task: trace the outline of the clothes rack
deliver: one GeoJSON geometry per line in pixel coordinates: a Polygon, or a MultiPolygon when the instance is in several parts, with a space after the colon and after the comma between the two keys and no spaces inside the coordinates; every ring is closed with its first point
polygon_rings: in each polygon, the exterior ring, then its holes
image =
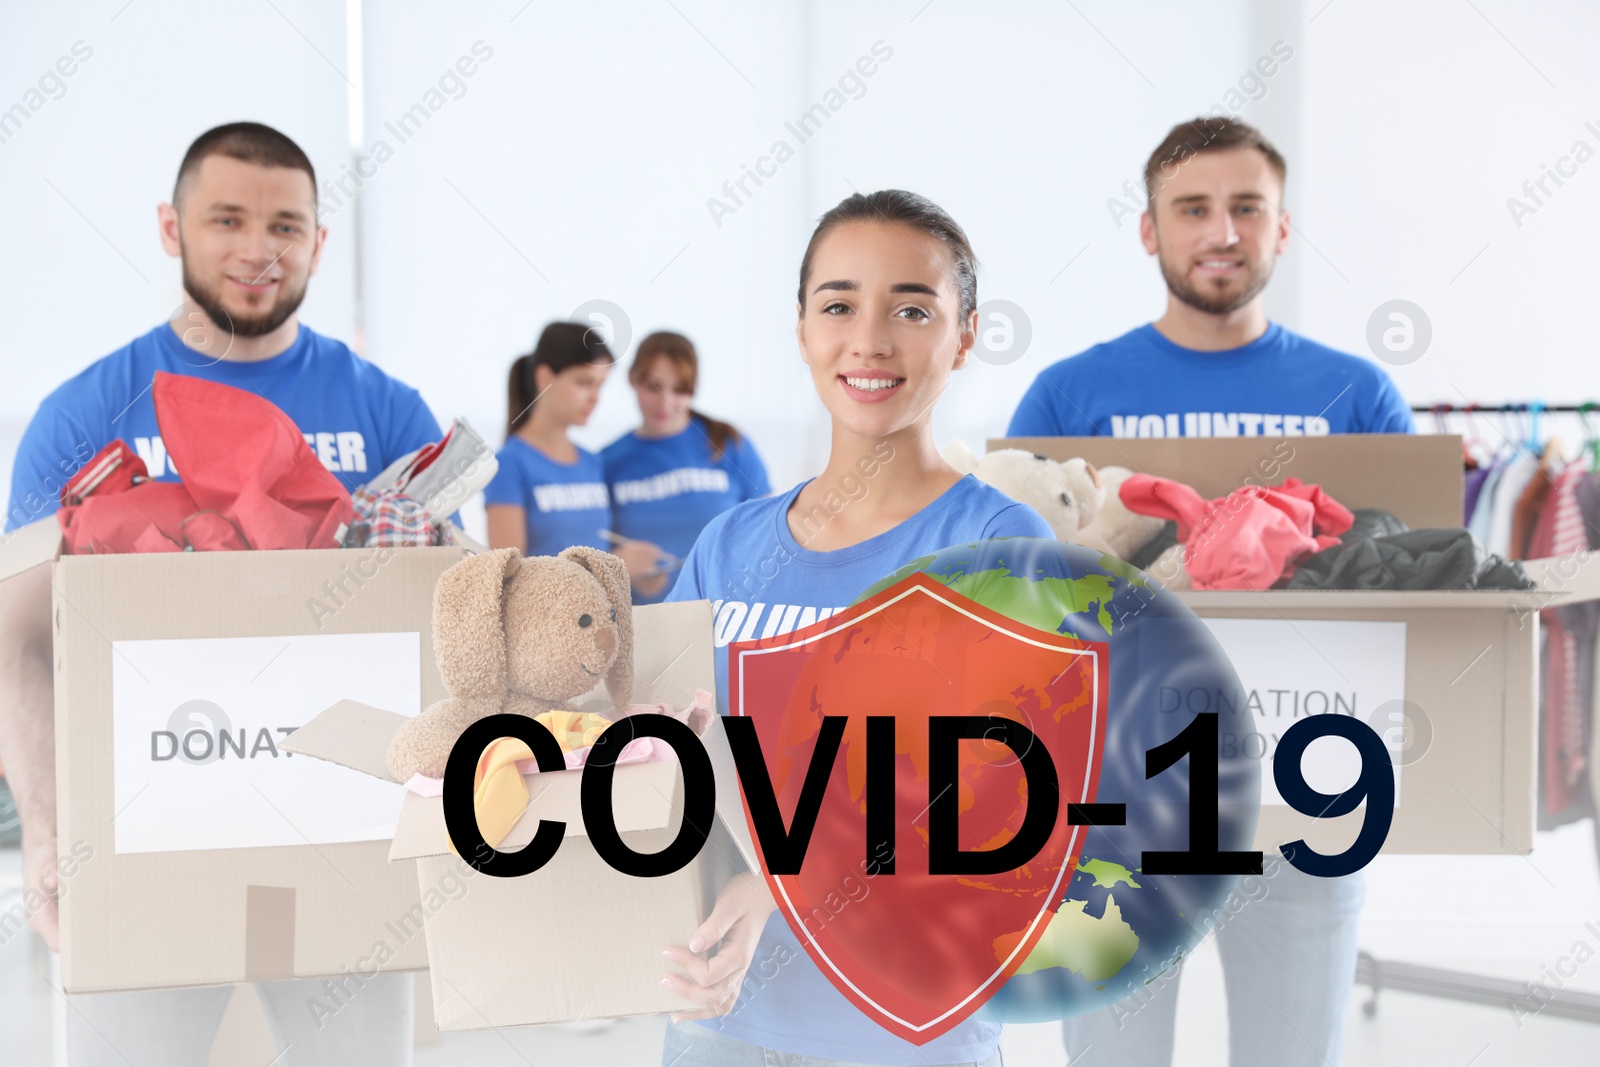
{"type": "Polygon", "coordinates": [[[1486,414],[1572,413],[1577,414],[1600,413],[1600,402],[1589,401],[1578,404],[1551,404],[1538,401],[1504,403],[1497,405],[1472,402],[1463,404],[1440,403],[1432,404],[1412,404],[1411,409],[1414,413],[1437,414],[1486,414]]]}
{"type": "MultiPolygon", "coordinates": [[[[1531,995],[1526,983],[1474,973],[1390,960],[1381,960],[1364,950],[1359,952],[1354,984],[1370,986],[1371,994],[1361,1007],[1369,1018],[1377,1013],[1379,991],[1385,989],[1462,1002],[1500,1007],[1529,1000],[1531,995]]],[[[1417,414],[1448,415],[1516,415],[1575,414],[1581,416],[1600,413],[1600,402],[1552,404],[1534,400],[1488,404],[1478,402],[1413,404],[1410,409],[1417,414]]],[[[1600,995],[1572,990],[1540,990],[1540,1000],[1529,1005],[1528,1010],[1600,1025],[1600,995]]]]}

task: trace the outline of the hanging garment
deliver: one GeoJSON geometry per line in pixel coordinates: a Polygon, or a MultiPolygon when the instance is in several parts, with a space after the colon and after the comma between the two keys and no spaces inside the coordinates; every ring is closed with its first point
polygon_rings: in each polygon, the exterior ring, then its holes
{"type": "Polygon", "coordinates": [[[1177,521],[1178,540],[1185,545],[1184,564],[1194,589],[1267,589],[1293,574],[1298,561],[1308,554],[1332,546],[1353,523],[1352,513],[1316,486],[1289,477],[1280,487],[1245,486],[1218,500],[1207,501],[1191,487],[1169,479],[1135,473],[1120,486],[1120,498],[1131,511],[1177,521]]]}
{"type": "MultiPolygon", "coordinates": [[[[1544,614],[1559,619],[1562,635],[1561,648],[1551,655],[1552,706],[1548,709],[1559,725],[1558,743],[1554,756],[1566,787],[1570,790],[1581,780],[1587,761],[1586,691],[1580,681],[1594,668],[1583,660],[1593,653],[1596,622],[1593,603],[1546,610],[1544,614]]],[[[1551,492],[1552,526],[1552,555],[1567,556],[1588,550],[1588,540],[1575,490],[1586,473],[1580,464],[1573,464],[1559,476],[1551,492]]]]}
{"type": "Polygon", "coordinates": [[[1397,534],[1344,543],[1319,552],[1303,562],[1288,584],[1290,589],[1389,589],[1412,590],[1463,589],[1533,589],[1535,584],[1518,564],[1488,553],[1467,530],[1455,528],[1413,530],[1397,534]]]}
{"type": "Polygon", "coordinates": [[[1539,457],[1522,449],[1510,462],[1493,489],[1487,535],[1481,539],[1489,552],[1502,556],[1510,556],[1512,549],[1512,527],[1516,506],[1529,482],[1538,476],[1540,465],[1539,457]]]}
{"type": "Polygon", "coordinates": [[[1527,554],[1534,527],[1547,502],[1553,482],[1550,475],[1543,470],[1529,481],[1514,509],[1510,550],[1507,558],[1522,560],[1532,558],[1527,554]]]}
{"type": "Polygon", "coordinates": [[[1466,471],[1464,477],[1464,505],[1463,526],[1469,526],[1472,519],[1477,501],[1490,473],[1490,468],[1486,466],[1471,469],[1466,471]]]}
{"type": "MultiPolygon", "coordinates": [[[[1592,830],[1595,837],[1597,855],[1600,855],[1600,815],[1595,814],[1596,798],[1600,798],[1600,730],[1593,729],[1593,711],[1600,706],[1600,669],[1591,670],[1590,687],[1587,694],[1589,700],[1590,718],[1587,789],[1590,812],[1592,819],[1592,830]]],[[[1591,655],[1600,662],[1600,636],[1597,636],[1597,647],[1591,649],[1591,655]]]]}
{"type": "Polygon", "coordinates": [[[1559,438],[1551,438],[1545,445],[1536,474],[1527,484],[1514,507],[1509,559],[1529,559],[1527,552],[1533,529],[1557,477],[1566,463],[1564,449],[1559,438]]]}
{"type": "Polygon", "coordinates": [[[1507,461],[1497,458],[1491,464],[1478,496],[1472,513],[1466,524],[1470,532],[1481,542],[1487,544],[1489,537],[1492,506],[1497,486],[1507,467],[1507,461]]]}
{"type": "MultiPolygon", "coordinates": [[[[1560,775],[1551,772],[1556,763],[1553,753],[1558,735],[1551,712],[1550,662],[1560,644],[1562,630],[1558,614],[1549,610],[1540,610],[1538,671],[1538,719],[1537,790],[1539,801],[1538,827],[1543,830],[1552,829],[1579,816],[1574,811],[1574,797],[1561,784],[1560,775]]],[[[1536,521],[1527,549],[1531,559],[1549,558],[1552,554],[1554,508],[1548,502],[1536,521]]]]}
{"type": "Polygon", "coordinates": [[[1584,524],[1588,545],[1591,550],[1600,549],[1600,474],[1590,471],[1578,480],[1574,492],[1584,524]]]}
{"type": "MultiPolygon", "coordinates": [[[[1584,731],[1582,705],[1577,694],[1579,649],[1558,608],[1544,608],[1540,614],[1543,637],[1541,654],[1540,793],[1546,825],[1558,825],[1576,805],[1584,801],[1582,792],[1572,788],[1587,757],[1580,746],[1584,731]]],[[[1575,490],[1586,475],[1580,464],[1572,464],[1558,476],[1528,544],[1531,559],[1559,556],[1589,548],[1575,490]]]]}

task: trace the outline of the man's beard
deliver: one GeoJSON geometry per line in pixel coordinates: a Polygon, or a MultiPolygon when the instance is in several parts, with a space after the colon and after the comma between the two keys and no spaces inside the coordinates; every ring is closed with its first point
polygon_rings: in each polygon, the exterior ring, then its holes
{"type": "Polygon", "coordinates": [[[259,314],[249,317],[234,316],[223,306],[220,292],[207,287],[190,272],[189,264],[185,256],[182,270],[184,290],[218,329],[238,337],[256,337],[268,334],[275,330],[297,311],[306,294],[307,284],[303,281],[296,290],[280,286],[280,295],[274,304],[259,314]]]}
{"type": "Polygon", "coordinates": [[[1272,262],[1255,265],[1241,290],[1235,296],[1208,295],[1188,282],[1186,275],[1173,270],[1164,256],[1158,256],[1161,273],[1170,292],[1183,303],[1204,313],[1221,315],[1235,311],[1247,304],[1263,291],[1271,277],[1273,266],[1272,262]]]}

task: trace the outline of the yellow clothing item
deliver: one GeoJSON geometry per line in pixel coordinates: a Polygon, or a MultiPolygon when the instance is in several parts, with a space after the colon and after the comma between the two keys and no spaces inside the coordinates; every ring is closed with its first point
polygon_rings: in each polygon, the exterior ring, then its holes
{"type": "MultiPolygon", "coordinates": [[[[533,753],[527,744],[519,739],[504,737],[491,742],[480,757],[475,773],[474,808],[480,833],[491,847],[497,847],[508,835],[528,806],[529,794],[518,762],[533,759],[533,753]]],[[[598,715],[558,710],[535,715],[535,720],[550,730],[564,753],[592,745],[612,722],[598,715]]],[[[451,851],[457,853],[452,840],[451,851]]]]}
{"type": "Polygon", "coordinates": [[[534,719],[547,727],[559,742],[564,753],[593,745],[604,730],[612,724],[610,720],[592,713],[579,713],[562,710],[557,710],[538,714],[534,719]]]}

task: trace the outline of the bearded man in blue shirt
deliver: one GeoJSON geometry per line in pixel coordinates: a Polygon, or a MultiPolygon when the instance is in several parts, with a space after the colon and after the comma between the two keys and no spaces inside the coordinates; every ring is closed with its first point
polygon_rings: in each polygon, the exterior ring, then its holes
{"type": "MultiPolygon", "coordinates": [[[[1381,367],[1368,360],[1327,348],[1267,320],[1261,296],[1290,237],[1290,216],[1283,206],[1287,162],[1261,132],[1235,119],[1198,118],[1175,127],[1149,158],[1144,176],[1150,201],[1139,223],[1144,249],[1157,259],[1168,290],[1167,309],[1159,319],[1045,369],[1027,391],[1009,425],[1008,436],[1281,437],[1415,431],[1409,407],[1381,367]]],[[[1354,978],[1363,877],[1311,878],[1270,853],[1265,859],[1268,891],[1220,924],[1216,932],[1227,992],[1230,1056],[1232,1067],[1325,1067],[1339,1062],[1345,1014],[1354,978]]],[[[1178,976],[1169,973],[1126,1002],[1064,1022],[1064,1036],[1072,1066],[1165,1067],[1172,1062],[1178,976]]]]}
{"type": "MultiPolygon", "coordinates": [[[[43,400],[23,436],[15,461],[5,531],[52,516],[64,481],[106,444],[121,438],[138,452],[153,479],[177,479],[160,437],[150,388],[156,371],[190,375],[251,390],[273,402],[295,422],[320,460],[349,490],[360,486],[402,456],[442,436],[436,420],[416,391],[298,321],[297,313],[329,233],[317,218],[316,179],[310,160],[291,139],[270,127],[246,121],[212,129],[193,142],[180,166],[172,202],[158,206],[160,239],[169,256],[181,257],[185,299],[172,318],[73,376],[43,400]]],[[[0,756],[22,820],[25,882],[32,925],[53,949],[58,948],[56,802],[48,563],[0,584],[0,756]]],[[[233,989],[226,985],[188,989],[68,996],[68,1061],[76,1067],[135,1062],[204,1067],[233,989]]],[[[372,976],[338,1013],[319,1022],[304,1006],[322,990],[313,980],[275,982],[257,987],[277,1043],[298,1065],[411,1064],[413,986],[409,973],[372,976]]]]}

